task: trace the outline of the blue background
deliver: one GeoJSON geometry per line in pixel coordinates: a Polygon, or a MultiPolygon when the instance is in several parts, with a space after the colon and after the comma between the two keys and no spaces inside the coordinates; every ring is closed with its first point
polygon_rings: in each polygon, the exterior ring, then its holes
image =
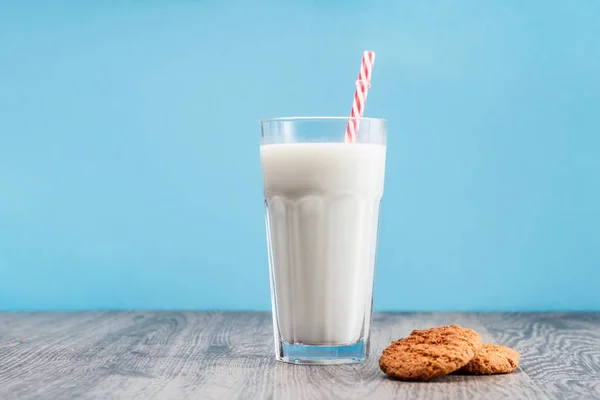
{"type": "Polygon", "coordinates": [[[389,119],[388,160],[374,304],[380,310],[600,310],[600,2],[596,1],[272,1],[70,1],[26,2],[0,1],[0,309],[95,309],[100,308],[221,309],[270,309],[258,144],[258,118],[295,115],[348,115],[362,50],[378,52],[366,114],[389,119]]]}

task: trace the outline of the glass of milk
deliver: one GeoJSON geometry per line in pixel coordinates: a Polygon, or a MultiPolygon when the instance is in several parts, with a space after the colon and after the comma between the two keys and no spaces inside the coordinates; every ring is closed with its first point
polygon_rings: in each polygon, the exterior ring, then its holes
{"type": "Polygon", "coordinates": [[[371,118],[358,118],[359,127],[355,142],[345,144],[344,139],[349,117],[293,117],[261,120],[262,130],[260,152],[263,176],[276,360],[298,364],[338,364],[363,362],[368,353],[380,204],[383,192],[386,151],[386,120],[371,118]]]}

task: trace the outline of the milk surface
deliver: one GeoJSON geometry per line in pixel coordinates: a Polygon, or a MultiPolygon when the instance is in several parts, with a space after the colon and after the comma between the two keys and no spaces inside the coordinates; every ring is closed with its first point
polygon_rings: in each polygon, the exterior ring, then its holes
{"type": "Polygon", "coordinates": [[[276,319],[281,339],[289,344],[335,345],[356,343],[367,335],[371,318],[373,282],[380,201],[383,193],[386,149],[384,145],[371,144],[317,143],[263,144],[260,149],[263,172],[267,227],[276,319]]]}

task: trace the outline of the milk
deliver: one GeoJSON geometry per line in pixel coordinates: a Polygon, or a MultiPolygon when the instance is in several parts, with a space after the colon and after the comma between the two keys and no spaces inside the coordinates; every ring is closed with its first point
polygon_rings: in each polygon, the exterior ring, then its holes
{"type": "Polygon", "coordinates": [[[380,202],[383,193],[386,147],[377,144],[311,143],[263,144],[260,149],[264,183],[267,229],[274,301],[275,326],[282,341],[290,344],[339,345],[356,343],[368,335],[371,316],[373,282],[380,202]]]}

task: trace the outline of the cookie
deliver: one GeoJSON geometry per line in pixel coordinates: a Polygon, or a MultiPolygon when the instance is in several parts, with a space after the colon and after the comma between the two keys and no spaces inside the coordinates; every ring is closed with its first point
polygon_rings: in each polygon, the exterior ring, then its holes
{"type": "Polygon", "coordinates": [[[519,363],[520,357],[519,353],[513,349],[503,346],[491,344],[484,344],[476,357],[457,372],[464,374],[482,375],[510,373],[516,369],[519,363]]]}
{"type": "Polygon", "coordinates": [[[415,330],[408,337],[392,342],[390,346],[385,349],[379,361],[379,365],[382,371],[391,377],[403,380],[418,381],[426,381],[455,371],[467,365],[475,356],[483,344],[480,337],[475,331],[455,325],[451,325],[423,330],[415,330]]]}

